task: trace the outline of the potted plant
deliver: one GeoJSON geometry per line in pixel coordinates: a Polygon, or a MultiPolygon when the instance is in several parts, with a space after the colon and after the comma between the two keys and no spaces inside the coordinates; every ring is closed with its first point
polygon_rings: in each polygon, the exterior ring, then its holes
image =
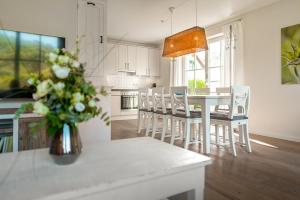
{"type": "Polygon", "coordinates": [[[49,154],[50,153],[57,164],[66,164],[73,163],[77,158],[81,152],[82,145],[78,131],[77,125],[82,122],[87,121],[101,114],[101,118],[108,126],[110,123],[110,118],[106,113],[102,113],[102,108],[97,106],[97,101],[101,100],[97,96],[97,94],[106,95],[106,91],[102,88],[98,92],[91,82],[86,81],[84,77],[84,70],[83,65],[78,62],[78,49],[75,54],[64,49],[50,53],[47,58],[47,61],[51,67],[49,77],[40,77],[34,74],[30,76],[28,83],[34,90],[33,96],[34,102],[23,104],[16,113],[16,118],[20,117],[21,114],[30,109],[32,112],[44,117],[44,121],[38,125],[41,126],[47,126],[48,132],[52,137],[49,154]]]}

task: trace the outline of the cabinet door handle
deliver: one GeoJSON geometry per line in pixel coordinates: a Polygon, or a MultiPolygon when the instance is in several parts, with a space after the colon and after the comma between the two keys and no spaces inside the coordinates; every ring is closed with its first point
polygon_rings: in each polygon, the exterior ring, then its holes
{"type": "Polygon", "coordinates": [[[100,36],[100,42],[102,45],[103,41],[103,36],[100,36]]]}

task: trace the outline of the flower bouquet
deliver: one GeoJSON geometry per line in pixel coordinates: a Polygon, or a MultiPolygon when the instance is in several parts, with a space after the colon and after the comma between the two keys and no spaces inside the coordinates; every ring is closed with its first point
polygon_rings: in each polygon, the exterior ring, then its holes
{"type": "Polygon", "coordinates": [[[56,162],[60,164],[65,164],[74,162],[80,153],[82,145],[78,132],[77,125],[81,122],[87,121],[101,114],[101,118],[108,126],[110,123],[110,118],[106,113],[102,113],[102,108],[97,106],[97,102],[101,99],[97,98],[97,94],[106,95],[106,91],[102,88],[98,92],[91,82],[87,82],[84,77],[84,70],[83,65],[78,62],[78,49],[76,53],[72,53],[64,49],[48,54],[47,61],[51,67],[49,70],[49,77],[40,77],[36,74],[32,74],[27,83],[34,89],[33,98],[36,102],[24,104],[20,107],[16,113],[17,118],[26,111],[30,110],[39,115],[44,116],[44,121],[37,125],[42,126],[47,126],[47,131],[52,137],[52,141],[50,147],[50,154],[54,157],[56,162]]]}

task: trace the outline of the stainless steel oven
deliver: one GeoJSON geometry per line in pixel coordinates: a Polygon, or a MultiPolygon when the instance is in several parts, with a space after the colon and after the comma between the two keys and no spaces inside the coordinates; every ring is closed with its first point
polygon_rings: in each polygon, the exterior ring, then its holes
{"type": "Polygon", "coordinates": [[[138,92],[136,91],[128,91],[126,92],[122,92],[121,95],[121,111],[131,110],[135,110],[138,109],[138,92]]]}

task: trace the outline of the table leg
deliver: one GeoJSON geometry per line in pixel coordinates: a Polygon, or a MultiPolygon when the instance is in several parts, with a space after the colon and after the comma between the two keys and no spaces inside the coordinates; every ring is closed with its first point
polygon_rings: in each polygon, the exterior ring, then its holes
{"type": "Polygon", "coordinates": [[[203,151],[205,154],[209,154],[210,152],[210,106],[206,98],[201,101],[202,114],[202,118],[203,140],[203,151]]]}

